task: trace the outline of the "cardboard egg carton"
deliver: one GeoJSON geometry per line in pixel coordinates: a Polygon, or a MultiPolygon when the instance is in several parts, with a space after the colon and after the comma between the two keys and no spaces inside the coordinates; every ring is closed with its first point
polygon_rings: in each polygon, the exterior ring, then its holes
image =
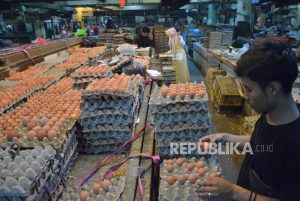
{"type": "Polygon", "coordinates": [[[155,126],[155,132],[170,132],[179,131],[194,130],[205,129],[209,129],[210,127],[210,125],[203,121],[204,122],[200,121],[202,122],[198,121],[200,122],[194,123],[189,122],[189,124],[181,122],[180,124],[178,123],[173,123],[169,125],[167,124],[163,124],[163,123],[159,126],[155,126]]]}
{"type": "Polygon", "coordinates": [[[206,178],[211,172],[215,172],[218,176],[221,174],[221,168],[219,163],[216,158],[205,159],[205,158],[198,159],[193,157],[189,159],[187,158],[182,158],[184,162],[182,164],[178,163],[177,165],[176,161],[182,159],[175,159],[165,160],[161,163],[160,174],[159,197],[158,201],[173,201],[178,200],[197,201],[200,199],[195,196],[194,190],[197,187],[195,182],[202,179],[206,178]],[[198,173],[199,169],[202,169],[204,163],[205,174],[203,176],[198,173]],[[173,164],[171,169],[169,165],[169,170],[173,169],[171,173],[167,169],[168,164],[166,163],[173,164]],[[188,170],[187,166],[190,168],[188,170]]]}
{"type": "Polygon", "coordinates": [[[6,150],[0,149],[0,157],[2,161],[1,166],[0,178],[1,182],[0,191],[0,199],[17,200],[36,200],[43,190],[48,181],[51,180],[52,172],[50,169],[53,168],[53,161],[55,161],[54,157],[56,152],[51,146],[47,146],[44,150],[42,147],[37,147],[34,149],[17,151],[15,157],[11,157],[11,152],[8,147],[6,150]]]}
{"type": "Polygon", "coordinates": [[[95,127],[91,126],[85,127],[83,128],[83,132],[87,132],[102,131],[117,131],[130,132],[132,127],[130,126],[123,125],[119,126],[115,125],[98,125],[95,127]]]}
{"type": "Polygon", "coordinates": [[[129,139],[132,135],[132,133],[130,132],[116,132],[116,134],[112,134],[113,133],[104,131],[102,132],[97,132],[87,133],[83,133],[82,137],[84,140],[91,141],[104,141],[98,143],[105,143],[109,144],[114,141],[119,142],[123,142],[129,139]]]}
{"type": "MultiPolygon", "coordinates": [[[[98,146],[100,145],[94,145],[86,144],[80,147],[80,152],[82,152],[86,154],[97,154],[95,155],[102,154],[107,154],[111,153],[117,149],[121,144],[119,144],[119,146],[115,144],[109,145],[101,145],[101,147],[98,146]]],[[[122,150],[119,154],[128,154],[130,151],[130,147],[132,146],[128,146],[123,149],[122,150]]]]}
{"type": "Polygon", "coordinates": [[[81,119],[81,125],[85,127],[86,126],[90,126],[90,125],[95,127],[96,126],[100,124],[100,125],[104,124],[123,125],[128,125],[130,126],[133,122],[133,118],[127,117],[129,116],[117,115],[103,115],[105,116],[101,116],[84,118],[81,119]]]}
{"type": "Polygon", "coordinates": [[[125,176],[122,176],[118,178],[113,178],[111,179],[112,185],[108,187],[110,188],[105,191],[102,187],[97,194],[93,191],[93,186],[91,185],[86,185],[81,188],[75,188],[67,187],[64,193],[63,192],[62,200],[69,201],[80,201],[80,192],[82,191],[86,191],[90,194],[88,200],[93,201],[97,201],[101,200],[106,201],[119,201],[121,195],[124,190],[125,184],[125,176]]]}
{"type": "Polygon", "coordinates": [[[208,134],[210,130],[208,129],[210,128],[202,128],[200,129],[187,129],[183,131],[179,131],[163,132],[155,132],[156,137],[157,141],[165,141],[170,142],[174,140],[174,139],[181,138],[186,139],[184,138],[194,139],[198,139],[195,141],[199,141],[200,137],[202,137],[208,134]]]}
{"type": "MultiPolygon", "coordinates": [[[[153,105],[150,101],[150,105],[152,105],[151,109],[151,113],[154,114],[161,114],[161,115],[165,114],[174,115],[182,113],[191,112],[195,111],[204,115],[208,114],[208,110],[206,102],[201,102],[203,101],[198,102],[194,101],[189,101],[191,102],[181,103],[175,103],[175,104],[171,102],[167,104],[168,103],[164,103],[160,105],[153,105]]],[[[179,99],[181,98],[179,97],[175,97],[179,99]]]]}
{"type": "Polygon", "coordinates": [[[208,111],[204,113],[204,112],[202,113],[194,111],[192,112],[173,113],[158,113],[154,114],[154,121],[155,125],[160,126],[162,123],[170,125],[172,123],[177,123],[182,122],[187,123],[189,122],[196,123],[200,121],[202,121],[208,123],[209,123],[209,116],[208,111]]]}
{"type": "Polygon", "coordinates": [[[113,109],[117,110],[122,109],[129,111],[128,112],[132,110],[134,101],[133,97],[127,97],[129,98],[121,97],[123,98],[118,98],[115,96],[111,96],[111,101],[103,101],[108,99],[101,98],[103,99],[98,99],[98,101],[94,101],[94,100],[91,101],[81,102],[80,108],[84,113],[87,112],[94,111],[97,109],[113,109]]]}

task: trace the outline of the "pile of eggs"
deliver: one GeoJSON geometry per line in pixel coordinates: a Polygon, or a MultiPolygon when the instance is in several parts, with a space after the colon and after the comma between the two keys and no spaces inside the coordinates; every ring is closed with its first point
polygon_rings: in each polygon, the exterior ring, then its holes
{"type": "Polygon", "coordinates": [[[26,200],[23,198],[30,200],[35,200],[39,193],[35,189],[40,190],[50,184],[46,182],[52,182],[47,179],[51,176],[52,172],[47,170],[45,167],[49,164],[49,160],[53,160],[56,152],[51,146],[47,146],[43,149],[42,147],[37,147],[33,149],[21,150],[13,159],[10,154],[11,152],[8,147],[4,150],[0,149],[0,184],[0,200],[6,199],[11,200],[26,200]],[[33,185],[34,182],[38,185],[33,185]],[[43,172],[43,178],[41,176],[43,172]]]}
{"type": "Polygon", "coordinates": [[[90,76],[97,77],[101,77],[105,75],[109,70],[110,69],[109,66],[105,65],[101,65],[99,66],[85,67],[81,67],[74,72],[73,77],[92,77],[90,76]]]}
{"type": "Polygon", "coordinates": [[[216,171],[209,172],[209,170],[207,162],[203,160],[195,161],[189,161],[185,158],[179,158],[175,159],[170,159],[165,161],[165,163],[164,167],[169,175],[166,179],[169,185],[173,185],[177,180],[179,184],[184,185],[185,182],[188,181],[192,184],[195,184],[197,179],[203,177],[208,174],[213,176],[216,175],[216,171]],[[182,174],[179,173],[184,173],[182,174]]]}
{"type": "Polygon", "coordinates": [[[72,85],[73,81],[72,78],[68,77],[66,77],[59,81],[60,82],[56,84],[49,87],[46,91],[47,93],[52,94],[64,94],[70,91],[72,91],[72,85]]]}
{"type": "Polygon", "coordinates": [[[186,158],[173,158],[175,159],[164,160],[161,166],[160,177],[161,177],[159,193],[159,200],[199,200],[195,197],[194,190],[198,181],[207,177],[218,177],[221,173],[219,164],[217,160],[213,159],[207,160],[203,158],[199,159],[193,158],[190,159],[186,158]]]}
{"type": "Polygon", "coordinates": [[[44,86],[49,84],[53,81],[53,77],[49,76],[44,76],[42,77],[38,77],[34,79],[26,80],[22,81],[16,85],[12,87],[6,88],[0,91],[0,98],[1,96],[0,103],[0,108],[4,109],[14,104],[19,101],[23,98],[28,96],[36,90],[37,90],[44,86]]]}
{"type": "Polygon", "coordinates": [[[141,80],[143,78],[139,75],[133,75],[130,77],[126,76],[123,72],[121,75],[116,74],[111,78],[105,78],[100,80],[96,80],[91,83],[86,89],[85,91],[88,95],[92,93],[92,92],[96,94],[100,93],[109,94],[124,94],[133,87],[133,82],[141,80]]]}
{"type": "Polygon", "coordinates": [[[203,84],[186,83],[184,83],[186,84],[171,84],[170,87],[163,86],[161,89],[161,95],[163,98],[167,98],[168,95],[172,100],[175,100],[176,97],[179,96],[181,100],[184,100],[186,96],[188,96],[192,99],[194,98],[197,93],[200,97],[200,98],[204,98],[205,94],[205,86],[204,88],[203,84]]]}
{"type": "Polygon", "coordinates": [[[34,77],[39,74],[43,72],[45,69],[44,67],[36,66],[34,67],[30,67],[24,71],[20,72],[16,72],[9,76],[10,77],[5,78],[5,80],[12,81],[18,81],[26,79],[32,79],[32,77],[34,77]]]}
{"type": "Polygon", "coordinates": [[[78,200],[82,201],[95,200],[119,200],[120,196],[124,189],[125,183],[125,177],[123,176],[119,178],[106,179],[100,182],[95,183],[91,186],[87,185],[82,188],[82,189],[67,188],[63,194],[62,199],[63,200],[78,200]]]}
{"type": "Polygon", "coordinates": [[[55,93],[52,91],[56,88],[51,88],[49,93],[46,91],[32,97],[29,101],[9,112],[0,116],[0,138],[5,138],[9,141],[13,140],[13,138],[25,138],[31,141],[35,139],[42,140],[47,137],[50,141],[58,137],[65,132],[66,126],[76,121],[80,114],[80,110],[79,105],[81,97],[81,91],[69,90],[66,94],[64,90],[66,81],[62,81],[62,84],[58,83],[57,90],[63,92],[64,94],[55,93]]]}
{"type": "Polygon", "coordinates": [[[104,64],[97,66],[85,67],[81,67],[75,71],[72,75],[72,77],[74,80],[74,85],[73,83],[74,88],[86,88],[88,84],[92,82],[93,80],[111,76],[112,74],[110,70],[110,67],[104,64]]]}
{"type": "MultiPolygon", "coordinates": [[[[151,96],[150,102],[151,108],[151,112],[154,117],[156,140],[157,138],[157,146],[159,154],[163,157],[174,157],[180,155],[171,155],[170,148],[170,142],[197,142],[199,138],[209,134],[210,123],[207,105],[207,94],[203,83],[195,84],[197,83],[187,83],[185,84],[171,84],[170,87],[162,86],[161,88],[157,87],[154,90],[151,96]]],[[[191,153],[194,156],[199,155],[196,151],[191,153]]]]}
{"type": "Polygon", "coordinates": [[[138,110],[140,93],[139,89],[139,85],[143,84],[143,78],[139,75],[129,77],[124,74],[116,75],[112,78],[104,78],[100,80],[95,80],[86,88],[85,93],[83,93],[81,105],[82,113],[80,122],[82,127],[84,142],[83,151],[89,153],[99,153],[110,152],[125,141],[131,137],[135,115],[134,111],[138,110]]]}

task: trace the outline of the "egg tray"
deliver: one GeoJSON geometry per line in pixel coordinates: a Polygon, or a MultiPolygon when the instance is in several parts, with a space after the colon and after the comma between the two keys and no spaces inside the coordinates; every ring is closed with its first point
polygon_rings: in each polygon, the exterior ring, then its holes
{"type": "Polygon", "coordinates": [[[111,179],[112,184],[113,185],[109,187],[109,191],[107,192],[102,189],[100,190],[98,194],[97,194],[92,190],[92,186],[90,185],[86,185],[81,188],[73,188],[67,187],[65,191],[62,196],[61,200],[68,201],[80,201],[80,191],[83,190],[90,192],[90,196],[89,201],[100,201],[98,200],[107,201],[119,201],[121,195],[124,190],[126,177],[125,176],[121,176],[121,177],[117,179],[115,178],[111,179]]]}
{"type": "Polygon", "coordinates": [[[156,125],[154,131],[157,132],[168,132],[181,131],[192,130],[209,129],[210,127],[210,125],[204,122],[200,122],[200,121],[196,123],[192,123],[180,125],[177,123],[178,124],[173,123],[169,125],[165,124],[161,124],[159,127],[157,126],[156,125]],[[181,126],[183,127],[180,127],[181,126]]]}
{"type": "Polygon", "coordinates": [[[193,142],[198,142],[200,137],[202,137],[207,135],[211,132],[210,131],[209,129],[198,129],[194,130],[187,130],[183,132],[182,131],[178,132],[155,132],[155,135],[157,142],[161,142],[161,143],[165,142],[169,142],[173,141],[177,139],[183,139],[181,140],[188,139],[195,139],[197,140],[193,142]]]}
{"type": "MultiPolygon", "coordinates": [[[[118,145],[117,144],[107,145],[100,145],[102,146],[96,145],[92,145],[88,144],[80,145],[79,147],[79,151],[80,153],[84,153],[89,155],[96,154],[96,155],[101,154],[109,154],[115,151],[122,143],[118,145]]],[[[131,145],[128,145],[128,146],[122,149],[123,150],[117,153],[119,154],[128,154],[130,151],[131,145]]]]}
{"type": "Polygon", "coordinates": [[[178,153],[179,154],[175,153],[172,153],[171,155],[170,146],[165,146],[167,147],[156,147],[156,153],[159,154],[160,157],[164,159],[168,159],[176,157],[195,157],[199,158],[203,156],[204,155],[200,153],[196,150],[197,151],[192,151],[189,153],[183,153],[185,154],[181,153],[182,154],[178,153]]]}
{"type": "Polygon", "coordinates": [[[198,159],[194,157],[190,159],[185,158],[186,162],[185,161],[180,168],[176,163],[173,165],[174,169],[172,173],[169,173],[166,168],[166,159],[161,164],[160,173],[159,196],[159,201],[177,201],[181,200],[188,201],[197,201],[202,200],[195,196],[194,190],[197,186],[193,184],[188,180],[182,185],[177,181],[171,186],[167,181],[167,177],[170,176],[184,175],[187,176],[190,174],[195,174],[197,177],[197,179],[202,179],[206,178],[211,171],[215,172],[220,175],[221,173],[221,168],[217,158],[203,159],[205,158],[198,159]],[[191,172],[185,167],[188,162],[196,163],[200,160],[204,162],[207,168],[207,173],[203,176],[198,175],[198,169],[196,166],[191,172]]]}
{"type": "Polygon", "coordinates": [[[208,112],[204,113],[194,111],[192,112],[173,113],[164,113],[166,114],[161,113],[157,113],[153,115],[154,117],[154,124],[158,126],[163,123],[165,124],[169,124],[177,122],[189,122],[196,123],[200,121],[204,122],[208,124],[209,124],[209,116],[208,112]]]}
{"type": "Polygon", "coordinates": [[[129,64],[133,62],[133,59],[131,58],[129,59],[121,60],[120,62],[116,64],[111,66],[111,69],[113,73],[122,73],[122,68],[129,64]]]}
{"type": "Polygon", "coordinates": [[[203,98],[201,98],[197,93],[192,99],[190,96],[186,95],[183,101],[178,94],[175,99],[176,100],[172,100],[168,93],[166,98],[163,98],[161,94],[160,87],[156,86],[155,87],[152,94],[151,93],[150,104],[153,105],[162,105],[164,106],[169,104],[184,103],[189,103],[192,105],[198,102],[201,103],[206,103],[208,100],[208,95],[205,88],[204,82],[201,82],[202,86],[204,87],[204,91],[205,93],[203,98]]]}
{"type": "Polygon", "coordinates": [[[16,198],[22,199],[35,200],[39,193],[44,187],[52,175],[51,169],[55,160],[54,158],[55,154],[55,150],[49,146],[44,149],[41,146],[31,150],[25,150],[19,151],[20,154],[13,159],[9,156],[11,152],[7,149],[3,150],[1,154],[7,156],[3,158],[1,170],[1,179],[0,183],[3,183],[0,187],[0,199],[5,198],[9,200],[16,198]],[[14,171],[13,173],[9,173],[9,169],[14,171]],[[22,169],[26,170],[25,175],[22,169]],[[9,174],[14,174],[10,176],[6,176],[9,174]],[[16,167],[12,167],[14,163],[16,167]],[[26,165],[25,159],[28,163],[26,165]],[[35,160],[34,158],[38,158],[35,160]],[[31,160],[29,163],[29,159],[31,160]]]}
{"type": "MultiPolygon", "coordinates": [[[[72,79],[73,77],[74,82],[77,82],[82,81],[83,78],[88,79],[86,80],[91,81],[95,79],[99,79],[107,77],[111,77],[113,76],[113,72],[112,74],[111,70],[106,71],[104,74],[99,75],[101,74],[95,74],[91,73],[84,75],[79,75],[75,73],[75,72],[71,74],[72,79]]],[[[89,67],[92,68],[94,67],[89,67]]]]}
{"type": "Polygon", "coordinates": [[[126,135],[128,136],[116,137],[101,138],[97,136],[96,138],[91,139],[82,138],[86,141],[83,143],[88,145],[94,146],[98,145],[109,146],[117,144],[121,144],[130,139],[131,137],[131,135],[126,135]]]}
{"type": "Polygon", "coordinates": [[[12,109],[14,109],[23,103],[26,102],[26,101],[37,93],[41,92],[42,91],[52,84],[53,82],[46,87],[38,87],[30,91],[24,95],[14,102],[9,105],[8,105],[4,108],[0,108],[0,115],[3,114],[8,111],[12,109]]]}
{"type": "Polygon", "coordinates": [[[132,127],[128,126],[122,126],[124,125],[119,126],[115,125],[98,125],[95,127],[91,126],[85,127],[83,127],[83,132],[87,132],[102,131],[117,131],[130,132],[132,127]]]}
{"type": "Polygon", "coordinates": [[[112,116],[110,115],[105,115],[107,116],[102,116],[92,117],[81,119],[81,126],[86,127],[90,126],[95,127],[97,127],[97,125],[102,125],[107,124],[105,125],[110,125],[115,126],[113,125],[122,126],[120,125],[127,126],[131,126],[133,123],[133,117],[125,116],[126,117],[119,115],[112,116]]]}
{"type": "Polygon", "coordinates": [[[42,141],[35,137],[32,141],[27,138],[26,131],[21,128],[17,128],[20,130],[20,138],[13,137],[12,142],[8,140],[6,136],[2,138],[0,138],[0,147],[5,148],[11,146],[12,144],[16,144],[20,147],[25,149],[26,148],[33,148],[37,146],[45,147],[49,145],[53,147],[57,152],[59,152],[64,149],[64,148],[69,137],[74,134],[77,127],[75,124],[77,122],[71,122],[67,124],[66,123],[63,132],[51,141],[46,137],[42,139],[42,141]]]}
{"type": "Polygon", "coordinates": [[[79,137],[85,140],[94,140],[103,139],[112,138],[116,139],[121,138],[127,138],[132,136],[132,132],[112,131],[114,132],[108,131],[94,131],[96,132],[86,133],[81,133],[83,134],[79,137]]]}

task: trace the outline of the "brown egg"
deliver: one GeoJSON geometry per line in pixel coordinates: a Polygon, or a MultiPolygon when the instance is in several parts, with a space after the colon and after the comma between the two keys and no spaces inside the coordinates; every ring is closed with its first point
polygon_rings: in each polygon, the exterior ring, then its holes
{"type": "Polygon", "coordinates": [[[56,131],[51,129],[51,130],[48,131],[47,136],[50,141],[52,141],[56,136],[57,138],[57,132],[56,131]]]}
{"type": "Polygon", "coordinates": [[[205,163],[202,161],[198,161],[196,165],[196,166],[198,169],[203,168],[205,167],[205,163]]]}
{"type": "Polygon", "coordinates": [[[183,162],[184,164],[184,159],[182,158],[178,158],[176,159],[176,163],[178,166],[182,166],[183,162]]]}
{"type": "Polygon", "coordinates": [[[0,133],[0,139],[4,137],[5,135],[2,133],[0,133]]]}
{"type": "Polygon", "coordinates": [[[185,91],[181,91],[180,90],[179,95],[182,100],[184,100],[186,94],[185,91]]]}
{"type": "Polygon", "coordinates": [[[189,174],[188,177],[188,181],[189,179],[190,183],[195,184],[197,179],[197,176],[193,174],[189,174]]]}
{"type": "Polygon", "coordinates": [[[194,90],[188,92],[190,93],[187,95],[189,95],[191,99],[193,99],[195,95],[196,94],[194,90]]]}
{"type": "Polygon", "coordinates": [[[176,179],[176,177],[174,176],[168,176],[167,179],[167,181],[169,185],[173,185],[175,183],[176,179]]]}
{"type": "Polygon", "coordinates": [[[203,90],[199,90],[198,93],[201,98],[204,98],[205,94],[203,90]]]}
{"type": "Polygon", "coordinates": [[[195,165],[191,162],[189,162],[188,164],[187,162],[186,168],[190,171],[192,171],[194,169],[195,165]]]}
{"type": "Polygon", "coordinates": [[[36,131],[32,130],[30,130],[27,135],[27,136],[29,140],[33,140],[34,138],[34,136],[35,138],[37,134],[36,131]]]}
{"type": "Polygon", "coordinates": [[[182,186],[184,184],[187,179],[188,178],[184,175],[181,175],[177,176],[177,180],[182,186]]]}
{"type": "Polygon", "coordinates": [[[201,176],[204,176],[206,172],[206,169],[205,168],[201,168],[198,170],[198,174],[201,176]]]}
{"type": "Polygon", "coordinates": [[[97,195],[99,192],[102,187],[101,183],[95,183],[93,186],[93,190],[97,195]]]}
{"type": "Polygon", "coordinates": [[[162,87],[161,90],[161,95],[164,97],[162,98],[166,98],[168,93],[168,87],[162,87]]]}
{"type": "Polygon", "coordinates": [[[12,141],[14,137],[18,138],[19,136],[19,135],[14,128],[10,127],[6,130],[7,139],[10,141],[12,141]]]}
{"type": "Polygon", "coordinates": [[[109,190],[109,188],[112,184],[110,180],[109,179],[105,179],[102,183],[103,190],[104,189],[107,193],[109,190]]]}
{"type": "Polygon", "coordinates": [[[167,164],[166,168],[169,173],[172,173],[173,171],[173,165],[169,164],[167,164]]]}
{"type": "Polygon", "coordinates": [[[170,94],[169,95],[172,100],[176,100],[175,99],[177,95],[175,92],[170,92],[170,94]]]}
{"type": "Polygon", "coordinates": [[[90,193],[87,191],[81,191],[80,194],[80,199],[81,201],[85,201],[90,197],[90,193]]]}
{"type": "Polygon", "coordinates": [[[36,131],[38,133],[36,135],[39,140],[43,140],[43,138],[47,136],[47,132],[45,130],[41,129],[36,131]]]}
{"type": "Polygon", "coordinates": [[[173,165],[174,164],[174,160],[172,159],[170,159],[165,162],[168,164],[173,165]]]}

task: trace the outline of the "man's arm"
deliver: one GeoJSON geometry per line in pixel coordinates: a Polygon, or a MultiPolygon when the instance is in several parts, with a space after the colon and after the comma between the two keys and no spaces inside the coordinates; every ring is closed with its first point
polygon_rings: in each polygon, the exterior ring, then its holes
{"type": "Polygon", "coordinates": [[[245,136],[235,135],[227,133],[219,133],[215,134],[212,134],[204,137],[200,139],[203,142],[227,142],[240,143],[242,145],[246,144],[244,143],[249,143],[250,141],[251,136],[245,136]]]}

